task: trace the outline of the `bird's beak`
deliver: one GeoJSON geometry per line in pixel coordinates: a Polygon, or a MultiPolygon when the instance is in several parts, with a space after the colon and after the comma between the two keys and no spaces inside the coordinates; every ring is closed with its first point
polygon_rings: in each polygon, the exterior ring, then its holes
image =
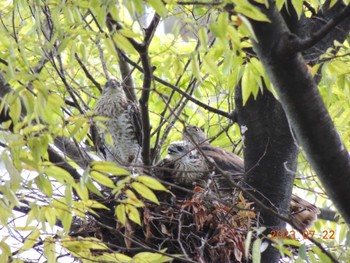
{"type": "Polygon", "coordinates": [[[168,149],[168,154],[173,154],[177,152],[174,148],[170,147],[168,149]]]}

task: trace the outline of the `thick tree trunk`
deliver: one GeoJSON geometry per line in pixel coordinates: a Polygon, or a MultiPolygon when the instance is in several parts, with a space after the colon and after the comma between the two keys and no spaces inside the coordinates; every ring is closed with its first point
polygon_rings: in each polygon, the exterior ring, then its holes
{"type": "MultiPolygon", "coordinates": [[[[251,97],[243,108],[242,104],[240,86],[236,91],[237,122],[240,126],[244,143],[244,153],[246,174],[245,181],[255,189],[254,194],[268,206],[268,199],[283,216],[288,212],[289,202],[297,160],[298,143],[304,148],[309,160],[316,171],[330,196],[349,224],[350,220],[350,211],[347,207],[347,203],[350,198],[350,180],[349,175],[350,171],[348,154],[337,133],[319,94],[316,84],[320,81],[320,77],[312,78],[300,53],[294,52],[288,53],[289,41],[297,36],[289,34],[289,30],[301,37],[308,37],[344,8],[342,3],[338,3],[330,10],[324,9],[318,14],[322,17],[298,19],[290,5],[288,12],[282,12],[283,17],[270,1],[269,10],[263,6],[259,6],[270,19],[272,23],[251,22],[258,40],[254,47],[278,93],[282,105],[266,90],[255,99],[251,97]],[[296,132],[297,142],[292,139],[291,128],[296,132]]],[[[327,36],[303,53],[308,62],[312,64],[318,61],[320,55],[333,44],[335,39],[341,42],[348,36],[350,28],[350,18],[348,18],[327,36]]],[[[284,223],[267,211],[261,211],[261,216],[264,223],[272,229],[284,229],[284,223]]],[[[278,251],[271,246],[262,255],[262,262],[278,262],[280,256],[278,251]]]]}
{"type": "Polygon", "coordinates": [[[319,177],[328,194],[331,198],[348,224],[350,224],[350,210],[348,206],[348,200],[350,200],[350,160],[348,152],[342,142],[330,118],[326,108],[318,91],[316,83],[309,72],[305,62],[300,53],[294,51],[295,47],[293,44],[298,42],[295,36],[291,35],[282,17],[273,3],[270,3],[270,9],[259,6],[271,21],[271,23],[262,23],[251,20],[258,42],[254,44],[255,49],[265,68],[278,94],[280,100],[298,140],[298,142],[305,152],[309,161],[319,177]]]}
{"type": "MultiPolygon", "coordinates": [[[[245,178],[246,188],[251,190],[252,193],[267,206],[279,214],[287,217],[289,210],[290,201],[297,162],[298,151],[290,131],[289,125],[283,110],[280,104],[269,91],[265,90],[263,94],[259,93],[255,101],[251,96],[244,107],[242,104],[240,86],[236,90],[236,98],[237,120],[241,129],[244,146],[244,154],[246,175],[245,178]]],[[[274,216],[268,211],[261,210],[260,215],[264,225],[268,226],[267,234],[272,230],[281,230],[285,228],[285,222],[274,216]]],[[[277,249],[270,246],[266,250],[262,255],[262,262],[278,262],[280,255],[277,249]]]]}

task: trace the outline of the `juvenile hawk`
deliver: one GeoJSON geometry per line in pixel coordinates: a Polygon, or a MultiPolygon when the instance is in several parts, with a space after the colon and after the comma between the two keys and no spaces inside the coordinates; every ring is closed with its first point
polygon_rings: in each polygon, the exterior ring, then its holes
{"type": "Polygon", "coordinates": [[[96,115],[106,117],[109,119],[103,123],[108,129],[97,128],[102,145],[102,147],[105,151],[105,158],[109,161],[116,162],[121,165],[127,166],[130,164],[142,164],[141,149],[141,124],[138,106],[128,100],[121,85],[114,77],[108,79],[103,90],[102,95],[96,103],[95,111],[96,115]],[[112,143],[110,146],[106,141],[106,137],[107,132],[111,135],[112,143]]]}
{"type": "MultiPolygon", "coordinates": [[[[208,139],[202,130],[195,126],[189,125],[184,128],[183,133],[183,140],[191,144],[199,147],[203,154],[211,158],[220,169],[224,171],[236,173],[244,173],[244,162],[241,158],[234,154],[218,147],[212,146],[208,141],[208,139]]],[[[290,218],[299,228],[304,229],[310,226],[317,218],[317,216],[320,212],[318,208],[305,200],[293,194],[292,194],[290,210],[290,218]]]]}
{"type": "Polygon", "coordinates": [[[198,153],[198,150],[193,147],[193,145],[185,141],[173,141],[167,148],[167,154],[165,158],[159,162],[156,166],[164,169],[163,176],[161,177],[170,177],[175,183],[187,186],[199,181],[200,180],[205,178],[209,173],[209,167],[206,161],[202,155],[198,153]]]}
{"type": "Polygon", "coordinates": [[[209,143],[207,138],[203,131],[196,126],[192,125],[189,125],[184,128],[183,133],[183,140],[186,141],[195,146],[198,145],[203,152],[204,152],[206,156],[211,158],[219,168],[225,171],[228,171],[234,175],[243,175],[244,171],[244,162],[242,158],[235,154],[218,147],[213,146],[209,143]]]}

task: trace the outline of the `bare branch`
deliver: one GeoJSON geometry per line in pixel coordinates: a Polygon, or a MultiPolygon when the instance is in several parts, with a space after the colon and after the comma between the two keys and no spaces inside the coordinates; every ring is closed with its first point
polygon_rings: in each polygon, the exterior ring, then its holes
{"type": "Polygon", "coordinates": [[[150,124],[148,103],[150,94],[151,86],[153,79],[153,72],[148,52],[148,48],[160,20],[160,17],[156,12],[149,26],[145,31],[146,33],[142,47],[142,48],[135,46],[133,47],[137,48],[141,58],[142,67],[144,70],[144,78],[141,97],[139,101],[141,111],[143,140],[142,141],[142,153],[143,161],[145,165],[149,165],[151,163],[150,148],[150,131],[151,129],[150,124]]]}
{"type": "Polygon", "coordinates": [[[91,82],[97,87],[100,92],[102,92],[101,86],[90,73],[85,66],[77,53],[75,53],[75,57],[77,60],[79,64],[83,70],[87,78],[90,79],[91,82]]]}
{"type": "MultiPolygon", "coordinates": [[[[154,80],[172,89],[180,94],[185,97],[192,102],[210,112],[215,113],[221,116],[231,119],[231,114],[210,106],[194,98],[178,87],[154,75],[153,76],[154,80]]],[[[128,63],[129,63],[141,72],[144,72],[141,66],[140,66],[126,56],[124,56],[124,57],[128,63]]]]}

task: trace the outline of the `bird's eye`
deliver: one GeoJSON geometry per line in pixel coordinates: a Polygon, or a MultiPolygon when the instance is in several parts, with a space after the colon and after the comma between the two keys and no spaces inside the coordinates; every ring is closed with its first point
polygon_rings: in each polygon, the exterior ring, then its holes
{"type": "Polygon", "coordinates": [[[183,147],[181,146],[177,146],[176,148],[178,149],[176,150],[183,151],[183,147]]]}

